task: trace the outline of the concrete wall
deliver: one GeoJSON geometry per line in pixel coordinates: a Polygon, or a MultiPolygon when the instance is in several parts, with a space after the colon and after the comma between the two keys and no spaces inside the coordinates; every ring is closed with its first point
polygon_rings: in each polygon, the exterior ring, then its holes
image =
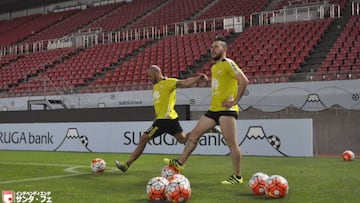
{"type": "MultiPolygon", "coordinates": [[[[20,111],[4,111],[0,112],[0,123],[38,123],[61,122],[94,122],[117,121],[152,121],[154,118],[154,110],[152,106],[144,106],[142,107],[130,107],[108,108],[99,108],[77,109],[66,109],[44,110],[20,111]]],[[[176,105],[175,108],[179,115],[179,120],[190,120],[190,109],[189,105],[176,105]]]]}

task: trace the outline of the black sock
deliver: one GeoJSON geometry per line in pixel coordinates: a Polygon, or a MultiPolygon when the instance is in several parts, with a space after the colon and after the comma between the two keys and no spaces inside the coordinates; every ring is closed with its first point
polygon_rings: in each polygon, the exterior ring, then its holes
{"type": "Polygon", "coordinates": [[[177,159],[176,161],[178,165],[182,166],[182,165],[177,159]]]}
{"type": "Polygon", "coordinates": [[[241,176],[236,175],[235,174],[236,178],[241,179],[241,176]]]}

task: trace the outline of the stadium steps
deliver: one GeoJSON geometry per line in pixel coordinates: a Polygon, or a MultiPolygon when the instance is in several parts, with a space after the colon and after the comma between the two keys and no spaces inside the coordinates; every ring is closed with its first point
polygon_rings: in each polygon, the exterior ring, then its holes
{"type": "Polygon", "coordinates": [[[55,60],[51,65],[45,66],[43,71],[38,71],[40,74],[40,72],[44,72],[54,67],[56,66],[54,65],[60,64],[67,60],[68,60],[86,50],[83,48],[77,48],[75,51],[71,52],[68,54],[64,56],[59,60],[55,60]]]}
{"type": "Polygon", "coordinates": [[[78,49],[77,49],[73,52],[68,53],[68,54],[63,56],[60,60],[56,60],[52,61],[52,63],[48,65],[44,65],[42,69],[37,70],[36,73],[32,74],[31,73],[27,74],[24,78],[17,81],[17,83],[12,83],[14,84],[9,85],[9,89],[18,87],[21,83],[25,83],[31,79],[32,78],[34,78],[38,77],[38,74],[44,72],[45,72],[50,69],[55,67],[56,65],[64,62],[64,61],[69,59],[83,51],[85,50],[81,48],[80,48],[78,49]]]}
{"type": "Polygon", "coordinates": [[[147,12],[143,13],[144,14],[138,17],[132,21],[131,21],[126,24],[121,28],[118,30],[125,29],[129,29],[134,25],[135,25],[140,21],[150,15],[158,10],[172,1],[173,0],[167,0],[160,4],[154,9],[152,9],[147,12]]]}
{"type": "Polygon", "coordinates": [[[17,58],[12,59],[5,63],[1,63],[0,65],[0,69],[9,65],[12,63],[14,63],[20,59],[26,56],[22,55],[20,55],[16,57],[17,58]]]}
{"type": "Polygon", "coordinates": [[[33,36],[39,34],[37,33],[46,32],[46,30],[55,25],[59,23],[60,23],[68,18],[69,18],[74,15],[78,13],[80,11],[76,11],[78,12],[75,12],[71,14],[66,16],[60,20],[53,24],[47,26],[39,30],[38,30],[32,34],[27,36],[20,41],[16,42],[19,43],[26,42],[26,40],[27,40],[33,36]]]}
{"type": "Polygon", "coordinates": [[[208,10],[213,6],[219,2],[219,0],[214,0],[206,6],[201,10],[198,11],[191,16],[186,19],[187,20],[192,21],[190,20],[194,20],[196,19],[208,10]]]}
{"type": "Polygon", "coordinates": [[[282,1],[280,0],[270,0],[268,5],[262,10],[265,11],[271,11],[275,9],[276,9],[277,5],[280,5],[278,4],[282,1]]]}
{"type": "Polygon", "coordinates": [[[81,27],[84,28],[89,28],[102,27],[100,26],[95,26],[95,27],[92,25],[97,23],[97,22],[105,20],[107,17],[112,15],[113,14],[118,12],[118,10],[119,10],[126,6],[126,4],[119,3],[119,5],[109,12],[103,15],[98,18],[97,18],[83,26],[81,27]]]}
{"type": "Polygon", "coordinates": [[[109,67],[104,68],[102,72],[101,73],[97,73],[92,77],[94,78],[87,79],[84,84],[75,86],[75,91],[78,92],[84,92],[84,90],[88,88],[90,84],[95,83],[98,79],[103,78],[105,78],[107,73],[113,71],[118,67],[122,65],[124,62],[132,60],[130,59],[142,52],[147,48],[151,46],[156,43],[157,43],[158,40],[151,40],[153,41],[148,41],[144,46],[140,46],[137,50],[136,48],[132,53],[126,55],[126,57],[118,59],[118,62],[114,63],[109,67]]]}
{"type": "Polygon", "coordinates": [[[330,50],[342,32],[346,24],[349,20],[351,16],[351,3],[348,2],[345,8],[342,13],[343,15],[339,18],[334,19],[334,20],[328,28],[324,35],[313,50],[312,54],[305,61],[305,65],[301,66],[300,72],[296,73],[293,77],[290,78],[290,82],[294,82],[305,81],[310,80],[310,76],[315,74],[318,68],[325,59],[330,50]]]}
{"type": "MultiPolygon", "coordinates": [[[[28,16],[11,19],[9,22],[14,25],[14,26],[8,29],[0,30],[1,37],[5,37],[6,40],[6,35],[10,33],[11,34],[17,34],[16,31],[17,31],[19,27],[21,27],[26,24],[31,22],[31,21],[35,20],[41,16],[38,15],[32,15],[28,16]],[[26,20],[21,20],[21,22],[17,23],[16,20],[20,18],[24,19],[26,20]]],[[[14,44],[22,42],[22,39],[14,41],[7,41],[4,43],[3,44],[0,40],[0,46],[2,46],[14,44]]],[[[0,27],[1,29],[1,25],[0,27]]]]}
{"type": "Polygon", "coordinates": [[[105,18],[112,13],[118,11],[116,10],[124,6],[126,4],[123,4],[119,3],[118,6],[115,7],[107,13],[105,13],[94,19],[93,19],[90,21],[82,25],[76,30],[72,33],[79,31],[77,30],[80,30],[91,24],[104,18],[105,18]]]}

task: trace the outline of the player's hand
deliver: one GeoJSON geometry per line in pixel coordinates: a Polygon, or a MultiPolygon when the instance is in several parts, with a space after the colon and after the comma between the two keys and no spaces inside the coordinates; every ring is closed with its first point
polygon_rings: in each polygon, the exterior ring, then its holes
{"type": "Polygon", "coordinates": [[[198,75],[200,76],[200,80],[206,80],[207,81],[208,80],[208,76],[207,75],[203,73],[199,73],[198,75]]]}
{"type": "Polygon", "coordinates": [[[222,106],[226,108],[230,108],[235,105],[236,105],[236,102],[233,100],[226,100],[222,102],[222,106]]]}

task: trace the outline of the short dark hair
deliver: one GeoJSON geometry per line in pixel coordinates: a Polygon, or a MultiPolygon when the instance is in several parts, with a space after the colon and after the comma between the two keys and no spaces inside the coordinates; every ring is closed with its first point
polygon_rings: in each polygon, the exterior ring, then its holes
{"type": "Polygon", "coordinates": [[[215,36],[215,37],[212,42],[219,41],[223,42],[225,47],[227,47],[227,45],[226,38],[223,36],[217,36],[219,35],[215,36]]]}
{"type": "Polygon", "coordinates": [[[160,72],[161,74],[161,68],[159,66],[155,65],[151,65],[150,70],[152,72],[160,72]]]}

